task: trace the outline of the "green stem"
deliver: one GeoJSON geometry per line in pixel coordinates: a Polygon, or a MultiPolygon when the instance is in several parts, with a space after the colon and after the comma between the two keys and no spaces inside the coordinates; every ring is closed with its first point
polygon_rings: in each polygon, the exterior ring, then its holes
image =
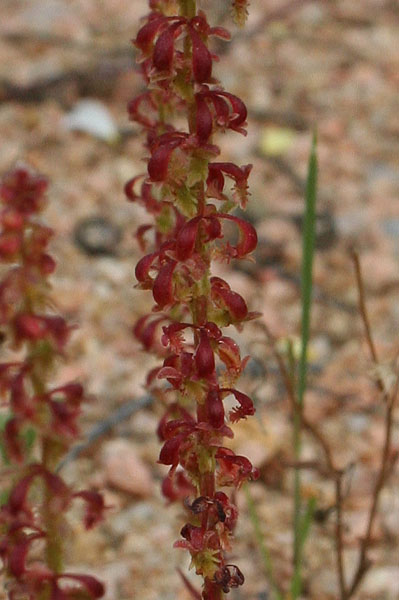
{"type": "MultiPolygon", "coordinates": [[[[62,514],[59,509],[54,504],[54,498],[50,489],[46,486],[44,493],[43,513],[43,517],[46,533],[46,547],[45,552],[47,565],[53,572],[58,573],[62,572],[62,560],[63,548],[62,537],[63,521],[62,514]]],[[[42,446],[42,462],[44,467],[49,470],[53,470],[56,462],[58,462],[58,450],[53,441],[48,438],[44,438],[42,446]]]]}
{"type": "Polygon", "coordinates": [[[244,491],[246,497],[249,515],[253,526],[258,545],[263,561],[265,573],[270,582],[270,584],[274,592],[274,597],[278,600],[283,600],[283,594],[275,580],[274,577],[272,560],[263,535],[261,528],[259,516],[256,509],[255,503],[250,493],[249,486],[245,484],[244,491]]]}
{"type": "Polygon", "coordinates": [[[181,15],[190,18],[196,16],[196,0],[179,0],[181,15]]]}
{"type": "MultiPolygon", "coordinates": [[[[307,375],[307,357],[310,332],[310,317],[312,294],[312,279],[315,233],[315,224],[316,216],[315,212],[316,200],[317,176],[316,135],[314,134],[312,142],[312,147],[309,159],[305,201],[305,212],[303,232],[303,244],[301,288],[302,304],[301,341],[301,353],[299,363],[297,394],[297,399],[293,417],[294,425],[293,443],[294,449],[294,459],[296,464],[300,463],[302,443],[302,422],[307,375]]],[[[293,555],[294,571],[291,589],[291,593],[294,600],[301,594],[302,582],[302,560],[303,548],[301,532],[302,526],[302,508],[301,475],[299,467],[295,469],[294,484],[294,540],[293,555]]]]}
{"type": "MultiPolygon", "coordinates": [[[[59,508],[54,505],[54,499],[51,490],[44,484],[43,494],[42,515],[44,526],[46,533],[46,546],[45,550],[46,564],[53,572],[58,573],[62,572],[62,559],[63,551],[62,534],[63,518],[59,508]]],[[[41,451],[42,455],[42,465],[47,471],[54,472],[59,459],[60,444],[43,434],[41,451]]],[[[44,382],[33,363],[31,377],[32,387],[35,395],[39,397],[46,393],[46,387],[44,382]]],[[[35,362],[35,351],[32,344],[30,351],[30,362],[35,362]]],[[[44,424],[47,416],[44,410],[42,416],[44,424]]],[[[47,599],[48,595],[46,590],[43,597],[43,600],[47,599]]],[[[47,367],[51,370],[51,364],[47,367]]]]}

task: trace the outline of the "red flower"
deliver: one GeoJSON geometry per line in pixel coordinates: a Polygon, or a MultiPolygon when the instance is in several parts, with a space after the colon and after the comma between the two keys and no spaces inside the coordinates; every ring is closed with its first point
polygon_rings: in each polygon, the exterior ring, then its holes
{"type": "Polygon", "coordinates": [[[245,481],[257,479],[259,477],[259,473],[257,469],[254,469],[250,461],[245,457],[237,455],[231,450],[227,448],[222,447],[218,449],[216,456],[219,464],[220,470],[218,477],[220,486],[233,486],[239,488],[245,481]]]}
{"type": "Polygon", "coordinates": [[[16,168],[5,175],[0,186],[0,200],[6,205],[11,207],[24,217],[41,210],[45,201],[45,194],[48,184],[45,178],[32,172],[26,166],[22,166],[16,168]]]}
{"type": "Polygon", "coordinates": [[[95,491],[89,490],[84,490],[73,494],[73,497],[77,498],[81,498],[86,504],[86,506],[84,518],[84,522],[86,529],[90,529],[100,522],[104,519],[104,512],[108,507],[105,505],[104,498],[101,494],[95,491]]]}

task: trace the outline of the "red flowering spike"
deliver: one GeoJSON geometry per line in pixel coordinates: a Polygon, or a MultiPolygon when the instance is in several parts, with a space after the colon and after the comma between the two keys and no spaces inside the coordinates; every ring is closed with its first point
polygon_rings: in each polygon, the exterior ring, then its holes
{"type": "Polygon", "coordinates": [[[195,81],[198,83],[204,83],[210,81],[212,74],[212,58],[211,54],[199,35],[192,27],[189,31],[192,43],[193,72],[195,81]]]}
{"type": "MultiPolygon", "coordinates": [[[[163,494],[171,501],[185,495],[191,498],[184,502],[192,520],[181,529],[182,539],[175,543],[175,547],[186,548],[191,554],[193,568],[204,580],[201,598],[205,600],[220,600],[224,592],[243,583],[243,577],[236,565],[226,565],[225,552],[229,547],[238,511],[224,493],[217,491],[217,484],[237,487],[257,474],[248,460],[221,446],[223,438],[233,438],[232,429],[227,426],[223,398],[232,393],[237,403],[229,415],[232,421],[254,414],[254,407],[250,398],[233,387],[244,366],[237,343],[223,335],[222,327],[231,323],[238,326],[252,316],[243,297],[235,292],[221,279],[211,277],[213,258],[245,258],[255,249],[257,239],[255,229],[242,219],[230,214],[230,195],[242,209],[247,203],[250,165],[238,166],[228,162],[209,163],[221,152],[212,142],[216,133],[228,129],[245,134],[247,110],[240,98],[225,91],[213,77],[213,60],[218,60],[208,49],[209,36],[214,35],[227,39],[230,35],[221,27],[210,28],[204,13],[192,2],[189,7],[173,0],[148,0],[153,12],[137,36],[136,44],[142,52],[141,69],[147,91],[129,104],[130,118],[144,127],[149,154],[148,175],[139,192],[134,189],[135,179],[127,184],[126,192],[129,199],[140,203],[153,218],[153,253],[141,259],[136,269],[140,289],[151,289],[156,305],[151,316],[140,319],[135,328],[136,336],[152,351],[159,354],[157,341],[163,344],[163,364],[154,368],[147,377],[147,386],[167,407],[157,430],[163,443],[158,462],[170,466],[169,475],[162,484],[163,494]],[[234,245],[222,241],[224,220],[231,220],[238,227],[238,242],[234,245]],[[207,201],[210,197],[225,203],[221,210],[207,201]],[[225,365],[220,374],[216,369],[215,353],[225,365]],[[225,189],[226,178],[232,181],[232,193],[225,189]],[[157,322],[153,313],[162,310],[162,318],[157,322]],[[158,323],[165,321],[162,334],[158,323]],[[181,486],[177,480],[185,477],[181,486]]],[[[150,226],[146,224],[138,229],[138,240],[142,248],[146,245],[144,237],[150,226]]]]}
{"type": "Polygon", "coordinates": [[[168,261],[160,270],[154,282],[153,289],[153,297],[157,304],[162,308],[174,302],[173,285],[173,274],[177,264],[175,261],[168,261]]]}
{"type": "Polygon", "coordinates": [[[0,258],[8,260],[10,256],[3,257],[6,240],[9,253],[11,236],[19,242],[12,247],[14,265],[0,281],[0,324],[8,326],[7,336],[11,346],[26,353],[21,363],[7,363],[0,366],[0,389],[5,391],[11,416],[5,425],[3,435],[5,449],[10,459],[25,463],[0,510],[1,529],[0,554],[7,577],[7,587],[10,600],[22,596],[33,600],[44,595],[51,600],[70,600],[77,595],[95,600],[103,594],[103,587],[90,576],[55,574],[62,557],[60,521],[56,513],[63,513],[71,500],[71,491],[58,475],[48,470],[48,465],[59,462],[60,453],[71,435],[76,435],[79,406],[83,398],[83,389],[79,384],[70,383],[51,390],[47,387],[57,355],[62,353],[72,328],[60,316],[36,313],[51,304],[47,292],[49,285],[46,278],[55,270],[55,262],[47,252],[47,247],[53,231],[40,224],[37,214],[43,208],[47,183],[42,177],[34,175],[26,168],[17,168],[6,176],[0,187],[0,200],[7,206],[0,214],[0,258]],[[26,442],[23,435],[29,422],[34,424],[39,446],[44,448],[41,463],[31,465],[26,442]],[[57,582],[62,576],[76,581],[75,589],[58,587],[57,582]],[[27,559],[32,541],[43,538],[35,550],[35,562],[27,559]],[[30,494],[35,479],[41,480],[30,494]],[[22,342],[27,342],[24,350],[19,347],[22,342]]]}
{"type": "Polygon", "coordinates": [[[209,377],[214,374],[215,368],[215,362],[214,353],[209,337],[207,333],[204,329],[201,329],[200,334],[200,341],[197,348],[195,355],[195,362],[199,378],[205,378],[209,377]]]}

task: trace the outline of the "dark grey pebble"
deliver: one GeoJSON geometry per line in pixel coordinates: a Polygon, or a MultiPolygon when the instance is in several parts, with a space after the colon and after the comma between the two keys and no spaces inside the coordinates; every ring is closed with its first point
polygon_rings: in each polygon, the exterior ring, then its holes
{"type": "Polygon", "coordinates": [[[107,218],[100,216],[93,216],[82,219],[77,223],[74,230],[74,241],[77,247],[89,256],[113,256],[117,254],[117,250],[122,236],[121,228],[111,222],[107,218]]]}

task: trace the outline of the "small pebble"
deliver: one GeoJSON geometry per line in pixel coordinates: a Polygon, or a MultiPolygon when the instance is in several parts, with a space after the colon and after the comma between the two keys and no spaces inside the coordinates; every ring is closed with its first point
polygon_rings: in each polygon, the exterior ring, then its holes
{"type": "Polygon", "coordinates": [[[116,254],[118,245],[121,239],[121,229],[104,217],[98,216],[93,216],[81,220],[76,224],[74,232],[74,240],[76,245],[85,253],[90,256],[112,256],[116,254]]]}

